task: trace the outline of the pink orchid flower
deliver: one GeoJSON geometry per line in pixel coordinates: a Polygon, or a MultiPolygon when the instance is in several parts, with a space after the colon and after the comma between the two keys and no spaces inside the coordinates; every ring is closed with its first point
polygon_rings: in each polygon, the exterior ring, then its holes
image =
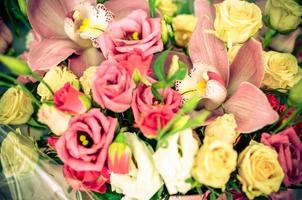
{"type": "Polygon", "coordinates": [[[30,44],[28,58],[28,62],[33,71],[39,70],[46,71],[51,67],[56,65],[68,58],[69,66],[74,73],[80,76],[85,69],[90,66],[98,66],[104,58],[100,50],[93,46],[95,39],[99,37],[105,30],[110,21],[114,18],[112,13],[115,13],[115,18],[118,19],[128,14],[136,9],[148,10],[148,2],[143,0],[133,0],[125,5],[124,0],[112,0],[104,5],[96,3],[96,0],[28,0],[28,10],[29,20],[35,34],[35,40],[30,44]]]}
{"type": "Polygon", "coordinates": [[[214,10],[207,0],[196,0],[195,5],[195,12],[198,16],[198,22],[196,28],[191,37],[189,48],[190,56],[193,64],[193,68],[188,76],[182,81],[177,84],[176,88],[182,95],[185,100],[197,95],[201,98],[201,105],[207,109],[212,110],[215,115],[221,115],[224,113],[229,113],[234,115],[238,126],[238,131],[245,133],[250,133],[276,121],[278,119],[278,115],[272,108],[264,93],[259,88],[264,75],[264,67],[262,53],[262,46],[258,41],[251,39],[243,45],[233,62],[229,65],[226,49],[222,41],[216,38],[213,34],[209,33],[209,30],[213,30],[214,16],[214,10]]]}

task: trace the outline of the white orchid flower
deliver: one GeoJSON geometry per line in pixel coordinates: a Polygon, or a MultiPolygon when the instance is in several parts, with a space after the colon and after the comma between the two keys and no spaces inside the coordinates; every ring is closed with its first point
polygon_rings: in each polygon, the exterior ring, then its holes
{"type": "Polygon", "coordinates": [[[110,178],[111,182],[112,190],[116,191],[125,195],[124,200],[147,200],[151,199],[154,194],[162,187],[163,183],[161,178],[156,168],[152,157],[154,151],[150,148],[133,133],[124,133],[125,141],[132,151],[133,159],[132,165],[129,173],[124,175],[112,173],[110,178]]]}
{"type": "Polygon", "coordinates": [[[194,162],[194,158],[198,151],[198,141],[194,138],[192,129],[186,129],[175,134],[169,137],[167,142],[169,146],[165,147],[161,147],[157,150],[153,156],[155,163],[156,167],[163,178],[166,186],[170,195],[175,194],[179,192],[183,194],[187,193],[192,187],[190,183],[186,183],[187,179],[191,178],[191,170],[193,166],[194,162]]]}

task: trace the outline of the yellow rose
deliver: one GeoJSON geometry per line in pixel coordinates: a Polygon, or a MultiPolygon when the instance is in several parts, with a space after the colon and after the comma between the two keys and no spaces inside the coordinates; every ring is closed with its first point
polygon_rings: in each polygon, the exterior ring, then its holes
{"type": "Polygon", "coordinates": [[[7,124],[18,125],[26,123],[30,118],[34,111],[32,104],[31,99],[26,93],[17,86],[18,87],[13,87],[8,89],[3,95],[0,100],[0,124],[7,124]]]}
{"type": "Polygon", "coordinates": [[[237,126],[235,118],[233,114],[223,114],[225,115],[216,118],[215,121],[214,121],[207,126],[205,130],[205,135],[212,138],[219,140],[222,140],[231,144],[235,143],[236,138],[238,137],[239,133],[240,132],[236,131],[237,126]]]}
{"type": "Polygon", "coordinates": [[[177,16],[172,19],[172,26],[174,31],[175,39],[177,45],[183,47],[187,47],[190,40],[191,35],[195,28],[197,22],[197,18],[196,17],[192,15],[183,14],[177,16]]]}
{"type": "Polygon", "coordinates": [[[39,157],[38,151],[37,151],[34,143],[29,139],[21,135],[20,129],[17,129],[16,133],[12,132],[9,132],[6,137],[3,141],[1,145],[1,153],[0,155],[2,168],[5,176],[8,177],[25,174],[31,172],[35,167],[39,157]]]}
{"type": "Polygon", "coordinates": [[[85,70],[81,78],[80,77],[80,82],[83,90],[85,94],[89,96],[91,92],[92,83],[92,79],[98,67],[94,66],[92,66],[85,70]]]}
{"type": "Polygon", "coordinates": [[[269,147],[257,142],[252,141],[248,147],[244,151],[240,153],[238,161],[238,178],[242,185],[242,189],[245,193],[249,199],[253,199],[258,196],[263,195],[268,195],[272,193],[278,191],[284,177],[284,173],[277,159],[278,155],[276,151],[269,147]]]}
{"type": "Polygon", "coordinates": [[[244,1],[238,0],[225,0],[223,3],[215,4],[216,12],[216,18],[214,23],[215,35],[223,41],[228,43],[228,46],[232,46],[232,44],[237,43],[243,43],[251,37],[256,34],[258,30],[262,27],[262,16],[260,8],[255,4],[244,1]]]}
{"type": "Polygon", "coordinates": [[[156,7],[160,12],[163,15],[170,16],[170,17],[174,15],[177,10],[177,5],[172,1],[174,0],[156,0],[156,4],[155,2],[156,7]]]}
{"type": "MultiPolygon", "coordinates": [[[[74,88],[79,88],[79,82],[77,79],[76,75],[75,75],[71,72],[66,69],[68,68],[61,68],[56,66],[56,67],[51,68],[51,70],[47,72],[43,79],[50,87],[54,92],[58,90],[63,87],[65,83],[70,82],[74,88]]],[[[42,96],[41,97],[41,101],[50,100],[51,100],[53,96],[46,86],[44,84],[40,83],[38,86],[37,91],[38,95],[42,96]]]]}
{"type": "Polygon", "coordinates": [[[236,166],[237,156],[237,152],[234,150],[232,145],[226,142],[219,140],[214,140],[206,136],[204,140],[204,144],[200,149],[195,160],[195,163],[192,172],[193,177],[199,182],[206,185],[216,188],[224,188],[230,177],[230,174],[235,170],[236,166]]]}
{"type": "Polygon", "coordinates": [[[285,88],[291,87],[297,83],[302,77],[302,71],[298,65],[297,59],[291,54],[287,53],[281,53],[273,51],[269,51],[264,53],[265,63],[265,76],[263,82],[264,85],[273,89],[280,88],[287,89],[285,88]]]}
{"type": "Polygon", "coordinates": [[[265,7],[264,18],[264,19],[267,23],[268,24],[280,32],[286,32],[294,30],[298,27],[301,22],[302,10],[302,6],[298,4],[295,0],[267,0],[265,7]]]}

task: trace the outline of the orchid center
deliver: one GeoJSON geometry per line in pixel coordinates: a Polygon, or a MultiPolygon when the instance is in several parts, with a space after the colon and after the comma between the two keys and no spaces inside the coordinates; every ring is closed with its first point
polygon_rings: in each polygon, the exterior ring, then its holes
{"type": "Polygon", "coordinates": [[[91,137],[86,132],[80,131],[78,133],[78,141],[81,146],[88,148],[90,148],[94,143],[91,137]]]}
{"type": "Polygon", "coordinates": [[[202,80],[197,83],[197,87],[196,88],[198,92],[200,95],[204,95],[206,92],[207,81],[203,80],[202,80]]]}

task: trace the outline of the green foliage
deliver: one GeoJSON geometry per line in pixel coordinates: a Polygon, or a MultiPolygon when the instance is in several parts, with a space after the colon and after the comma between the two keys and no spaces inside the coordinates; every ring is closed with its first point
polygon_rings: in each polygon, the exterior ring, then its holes
{"type": "MultiPolygon", "coordinates": [[[[182,14],[193,14],[194,12],[194,0],[176,0],[176,2],[178,9],[176,13],[177,15],[182,14]]],[[[210,4],[211,2],[213,0],[210,0],[210,4]]]]}
{"type": "Polygon", "coordinates": [[[155,6],[156,0],[148,0],[149,2],[150,16],[153,18],[157,17],[156,16],[156,4],[155,6]]]}
{"type": "Polygon", "coordinates": [[[96,200],[118,200],[122,199],[123,195],[112,191],[110,190],[112,189],[108,188],[105,194],[95,193],[93,193],[93,199],[96,200]]]}

